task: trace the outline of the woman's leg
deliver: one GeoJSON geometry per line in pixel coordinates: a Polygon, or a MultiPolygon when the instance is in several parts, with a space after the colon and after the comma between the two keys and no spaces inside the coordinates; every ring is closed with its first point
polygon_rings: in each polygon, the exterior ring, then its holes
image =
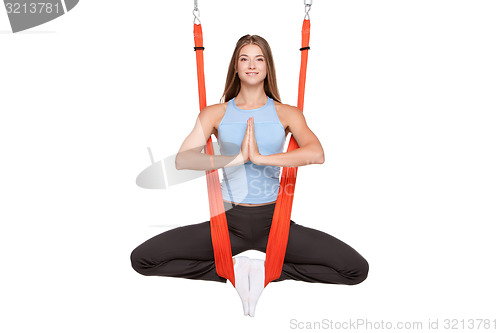
{"type": "MultiPolygon", "coordinates": [[[[339,284],[356,284],[361,282],[366,278],[368,271],[368,264],[362,256],[347,244],[324,232],[302,226],[291,220],[288,243],[281,276],[272,282],[290,279],[311,282],[339,284]]],[[[132,266],[139,274],[188,278],[222,282],[226,282],[226,279],[217,275],[210,231],[210,221],[181,227],[167,231],[148,240],[134,249],[131,255],[132,266]]],[[[233,256],[250,249],[254,249],[265,252],[267,240],[272,218],[274,206],[249,207],[241,207],[226,212],[233,256]]]]}
{"type": "Polygon", "coordinates": [[[351,247],[338,239],[324,232],[299,225],[291,220],[288,243],[281,276],[272,282],[282,281],[289,279],[304,281],[309,282],[352,285],[360,283],[366,279],[369,268],[367,261],[355,250],[351,247]]]}
{"type": "MultiPolygon", "coordinates": [[[[210,226],[210,221],[202,223],[180,227],[167,231],[152,238],[143,243],[131,252],[131,260],[132,266],[138,273],[149,276],[164,276],[224,282],[228,279],[219,276],[216,272],[210,226]]],[[[251,248],[249,241],[251,237],[251,228],[252,216],[247,212],[232,208],[230,204],[224,203],[231,245],[232,254],[236,255],[251,248]]]]}
{"type": "Polygon", "coordinates": [[[143,243],[133,250],[131,254],[131,260],[132,266],[138,273],[149,276],[161,276],[178,277],[190,279],[196,279],[222,282],[226,282],[226,279],[216,274],[214,255],[210,231],[210,222],[208,221],[202,223],[180,227],[167,231],[152,238],[143,243]]]}

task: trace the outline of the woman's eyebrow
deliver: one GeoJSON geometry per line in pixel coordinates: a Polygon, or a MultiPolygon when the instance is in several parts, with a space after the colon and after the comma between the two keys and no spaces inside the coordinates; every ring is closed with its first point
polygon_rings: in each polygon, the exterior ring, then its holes
{"type": "MultiPolygon", "coordinates": [[[[249,56],[246,54],[241,54],[240,57],[245,56],[249,56]]],[[[265,57],[262,55],[257,55],[254,57],[265,57]]]]}

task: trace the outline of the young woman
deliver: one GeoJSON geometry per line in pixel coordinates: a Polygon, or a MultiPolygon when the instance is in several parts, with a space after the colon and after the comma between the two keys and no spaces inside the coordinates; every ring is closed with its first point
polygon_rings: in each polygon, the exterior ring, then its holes
{"type": "MultiPolygon", "coordinates": [[[[200,112],[194,128],[181,145],[176,160],[176,167],[180,169],[209,170],[223,168],[224,177],[221,186],[229,231],[232,251],[234,255],[251,249],[265,252],[280,182],[280,167],[300,166],[324,163],[324,153],[318,138],[308,127],[302,112],[298,108],[281,103],[276,81],[275,69],[271,50],[265,39],[255,35],[246,35],[239,39],[230,62],[222,103],[206,107],[200,112]],[[216,135],[222,155],[211,155],[200,153],[211,134],[216,135]],[[282,152],[287,134],[292,133],[299,145],[298,149],[288,152],[282,152]]],[[[309,282],[353,285],[362,282],[368,275],[368,263],[361,255],[348,245],[326,233],[299,225],[291,220],[288,243],[281,276],[273,282],[289,279],[309,282]]],[[[149,239],[134,250],[131,255],[132,267],[141,274],[225,282],[225,278],[218,276],[216,272],[209,221],[172,229],[149,239]]],[[[256,303],[264,288],[264,260],[239,256],[234,258],[235,286],[243,304],[244,315],[254,316],[256,303]]]]}

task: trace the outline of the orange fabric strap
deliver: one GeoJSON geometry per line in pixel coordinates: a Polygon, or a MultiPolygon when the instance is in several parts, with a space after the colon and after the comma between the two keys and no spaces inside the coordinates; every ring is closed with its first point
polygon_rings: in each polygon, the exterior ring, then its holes
{"type": "MultiPolygon", "coordinates": [[[[266,250],[265,273],[265,287],[270,282],[279,278],[281,274],[288,240],[291,213],[298,167],[283,167],[280,183],[280,189],[276,204],[269,236],[266,250]]],[[[310,35],[310,20],[304,19],[302,29],[301,65],[299,78],[298,101],[298,108],[303,111],[306,75],[310,35]]],[[[291,151],[299,147],[292,134],[288,145],[287,152],[291,151]]]]}
{"type": "MultiPolygon", "coordinates": [[[[206,176],[209,201],[211,234],[217,274],[222,277],[227,278],[235,287],[235,281],[230,240],[218,174],[218,170],[206,170],[206,176]]],[[[203,37],[201,24],[194,24],[194,35],[197,69],[198,84],[200,111],[206,107],[206,97],[203,52],[203,37]]],[[[210,136],[204,148],[204,152],[214,156],[214,151],[211,138],[210,136]]]]}

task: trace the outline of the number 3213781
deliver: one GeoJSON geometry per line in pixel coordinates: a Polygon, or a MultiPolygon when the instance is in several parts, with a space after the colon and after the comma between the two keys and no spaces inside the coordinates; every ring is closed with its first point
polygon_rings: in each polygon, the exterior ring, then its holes
{"type": "Polygon", "coordinates": [[[45,13],[50,14],[54,12],[59,14],[60,8],[59,3],[54,3],[56,4],[50,3],[41,2],[23,3],[24,4],[13,2],[8,2],[5,4],[8,14],[40,14],[45,13]]]}

